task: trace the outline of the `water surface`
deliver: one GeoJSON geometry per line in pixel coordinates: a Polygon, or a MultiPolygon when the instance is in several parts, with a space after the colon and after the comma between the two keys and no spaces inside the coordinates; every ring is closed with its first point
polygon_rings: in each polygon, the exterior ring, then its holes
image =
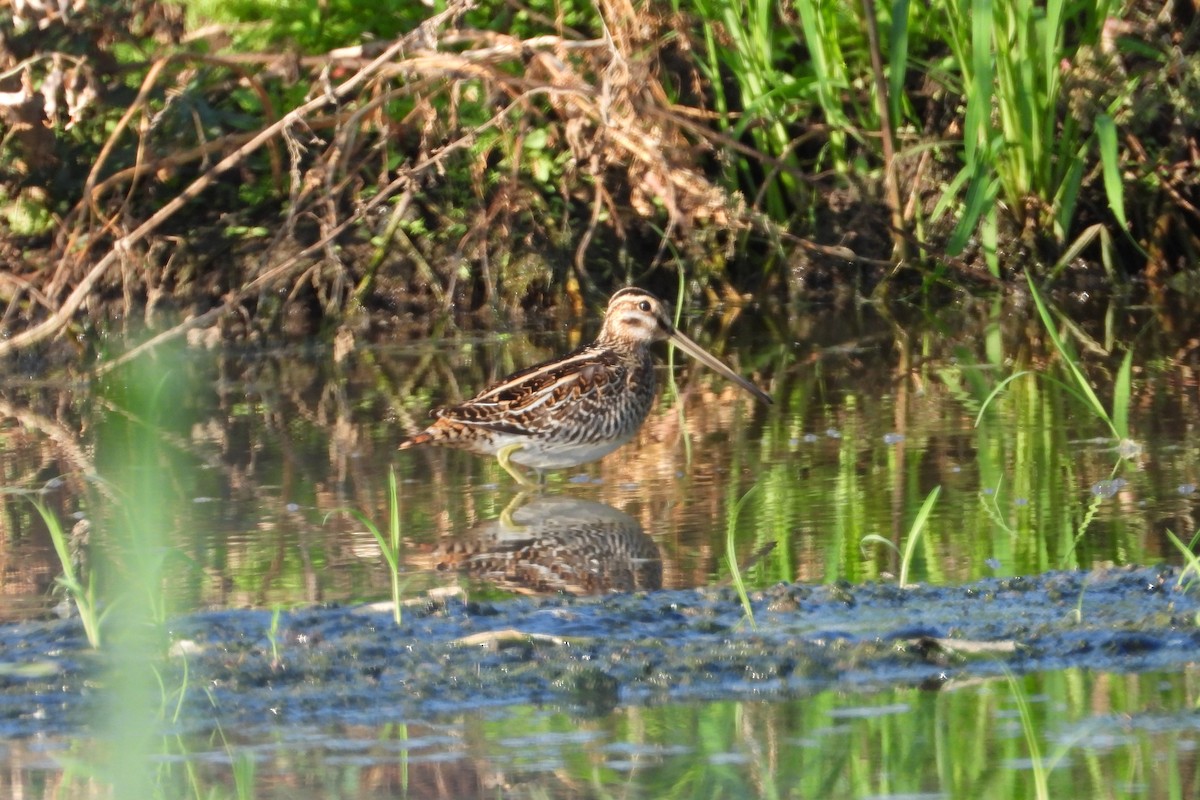
{"type": "MultiPolygon", "coordinates": [[[[162,565],[164,610],[298,607],[389,598],[390,580],[376,541],[346,508],[386,523],[388,469],[398,474],[407,597],[452,589],[476,598],[549,593],[588,594],[727,585],[734,557],[751,589],[781,582],[895,581],[917,512],[935,487],[940,494],[915,549],[907,579],[935,585],[1124,564],[1184,563],[1167,532],[1188,541],[1197,530],[1200,410],[1195,393],[1196,355],[1144,309],[1117,310],[1070,334],[1101,402],[1111,409],[1123,342],[1135,342],[1129,448],[1081,400],[1035,318],[996,302],[898,321],[861,309],[688,320],[684,330],[775,395],[768,409],[684,359],[664,368],[661,400],[636,441],[598,463],[552,475],[543,497],[525,497],[495,463],[453,450],[394,451],[398,438],[421,428],[431,405],[461,400],[509,372],[565,351],[595,332],[595,320],[554,332],[472,335],[408,344],[362,342],[344,361],[322,346],[266,351],[178,349],[153,355],[155,413],[128,403],[128,377],[118,373],[88,385],[10,382],[0,389],[0,465],[6,487],[36,491],[69,527],[78,525],[79,549],[121,547],[119,520],[103,511],[138,486],[151,486],[163,538],[145,554],[162,565]]],[[[239,739],[235,730],[160,746],[160,758],[216,787],[252,783],[262,796],[593,796],[631,785],[631,795],[1028,797],[1042,759],[1057,790],[1083,786],[1088,797],[1187,796],[1193,783],[1195,675],[1072,671],[1022,677],[1033,720],[1014,720],[1015,687],[997,678],[932,695],[904,686],[879,691],[827,691],[795,702],[732,700],[624,706],[590,719],[555,707],[503,707],[465,715],[291,729],[239,739]],[[1035,757],[1025,730],[1042,746],[1035,757]]],[[[60,568],[38,517],[21,497],[7,497],[0,528],[4,580],[0,616],[10,621],[37,618],[61,603],[51,588],[60,568]]],[[[7,780],[33,797],[91,780],[97,767],[64,770],[66,752],[104,755],[104,740],[81,735],[9,746],[7,780]]]]}

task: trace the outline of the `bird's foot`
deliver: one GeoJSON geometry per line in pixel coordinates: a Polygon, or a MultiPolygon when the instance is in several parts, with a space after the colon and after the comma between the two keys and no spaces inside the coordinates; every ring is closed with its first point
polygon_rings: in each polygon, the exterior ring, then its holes
{"type": "MultiPolygon", "coordinates": [[[[540,489],[543,482],[531,479],[511,462],[511,456],[526,445],[520,443],[514,443],[502,447],[497,454],[497,459],[501,467],[521,485],[527,489],[540,489]]],[[[539,480],[542,476],[539,470],[538,474],[539,480]]]]}

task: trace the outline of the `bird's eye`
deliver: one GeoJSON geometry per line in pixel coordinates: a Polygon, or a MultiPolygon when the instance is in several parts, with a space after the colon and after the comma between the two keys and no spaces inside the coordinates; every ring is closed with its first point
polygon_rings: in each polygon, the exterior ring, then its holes
{"type": "Polygon", "coordinates": [[[644,300],[639,303],[639,308],[642,312],[649,313],[651,310],[651,305],[649,301],[644,300]]]}

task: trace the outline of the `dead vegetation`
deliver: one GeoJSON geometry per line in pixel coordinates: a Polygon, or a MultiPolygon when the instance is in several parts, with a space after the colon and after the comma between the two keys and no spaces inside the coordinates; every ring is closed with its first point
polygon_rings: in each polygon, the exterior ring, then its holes
{"type": "MultiPolygon", "coordinates": [[[[156,3],[122,4],[128,15],[158,21],[149,39],[171,43],[138,69],[112,64],[99,69],[105,40],[88,56],[0,49],[8,81],[2,112],[9,126],[6,185],[23,187],[6,199],[45,207],[49,218],[23,237],[44,242],[40,263],[20,261],[11,225],[0,284],[8,336],[0,344],[0,356],[50,339],[78,320],[81,311],[175,323],[171,334],[255,314],[264,328],[299,304],[323,320],[340,320],[357,308],[401,315],[419,310],[517,307],[532,294],[565,285],[574,307],[597,281],[601,292],[629,275],[631,259],[594,258],[597,242],[657,241],[657,252],[632,278],[653,270],[671,247],[729,247],[732,233],[766,223],[695,167],[714,150],[714,135],[701,110],[674,105],[665,90],[660,41],[666,21],[637,11],[625,0],[602,1],[603,35],[589,39],[553,33],[522,39],[461,24],[474,0],[457,0],[402,37],[305,58],[282,53],[215,55],[176,43],[183,28],[156,3]],[[48,202],[48,186],[71,171],[63,160],[62,130],[86,126],[97,104],[117,101],[120,77],[139,82],[86,168],[71,197],[48,202]],[[262,124],[235,126],[228,109],[239,104],[257,111],[262,124]]],[[[80,0],[67,17],[47,8],[24,22],[25,30],[93,32],[96,4],[80,0]]],[[[211,50],[219,53],[220,31],[209,31],[211,50]]]]}
{"type": "MultiPolygon", "coordinates": [[[[125,334],[140,326],[210,342],[233,336],[340,332],[352,339],[371,327],[427,331],[441,320],[483,325],[533,309],[578,313],[628,282],[674,291],[683,275],[689,292],[723,300],[747,291],[792,300],[816,287],[856,290],[907,271],[923,293],[998,286],[1029,264],[1051,279],[1065,274],[1088,293],[1116,280],[1123,257],[1162,291],[1193,263],[1195,204],[1189,183],[1194,139],[1186,125],[1174,128],[1152,159],[1131,129],[1103,171],[1087,147],[1077,147],[1073,188],[1049,192],[1079,212],[1056,216],[1056,235],[1020,221],[1012,203],[971,200],[960,158],[963,103],[952,78],[926,69],[946,46],[935,7],[912,11],[925,59],[889,69],[923,80],[895,86],[913,108],[889,123],[880,38],[830,28],[828,45],[858,35],[838,52],[860,70],[838,92],[820,91],[807,72],[812,43],[794,18],[742,20],[722,7],[671,13],[662,4],[609,0],[578,7],[563,1],[550,19],[520,1],[452,0],[440,13],[397,0],[376,3],[372,25],[299,39],[263,37],[251,48],[235,25],[185,23],[182,7],[157,0],[0,0],[0,356],[33,351],[74,327],[87,348],[103,333],[125,334]],[[995,212],[992,246],[972,233],[962,206],[995,212]],[[1127,184],[1130,224],[1112,212],[1113,180],[1127,184]],[[737,26],[753,22],[770,47],[739,42],[737,26]],[[1118,169],[1171,156],[1172,170],[1118,169]],[[368,38],[384,16],[398,33],[368,38]],[[966,241],[961,257],[947,258],[944,243],[966,241]],[[746,78],[758,76],[760,95],[751,97],[746,78]]],[[[1194,70],[1180,64],[1124,71],[1129,96],[1153,95],[1164,116],[1193,106],[1194,70]]],[[[276,17],[308,8],[301,0],[280,0],[262,12],[276,17]]],[[[1160,23],[1146,24],[1140,49],[1161,44],[1160,23]]],[[[303,16],[286,20],[289,34],[304,33],[303,16]]],[[[1195,31],[1178,41],[1187,52],[1195,31]]]]}

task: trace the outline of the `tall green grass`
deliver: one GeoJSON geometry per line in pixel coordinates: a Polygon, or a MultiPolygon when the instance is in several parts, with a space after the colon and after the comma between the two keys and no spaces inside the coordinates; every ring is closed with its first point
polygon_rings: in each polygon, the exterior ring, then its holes
{"type": "MultiPolygon", "coordinates": [[[[1025,0],[975,0],[961,4],[940,4],[946,15],[946,31],[965,104],[962,167],[939,203],[939,212],[961,202],[961,214],[948,246],[954,255],[982,229],[996,230],[998,214],[1007,213],[1017,232],[1032,232],[1062,249],[1072,246],[1071,236],[1091,237],[1091,231],[1075,232],[1077,206],[1084,177],[1094,168],[1101,165],[1110,206],[1117,221],[1125,225],[1120,172],[1115,160],[1114,118],[1091,103],[1068,103],[1063,74],[1077,65],[1080,55],[1099,45],[1102,29],[1111,16],[1112,4],[1104,1],[1067,4],[1059,0],[1042,3],[1025,0]]],[[[1130,91],[1130,87],[1110,86],[1118,95],[1113,104],[1130,91]]]]}
{"type": "MultiPolygon", "coordinates": [[[[705,47],[699,64],[706,75],[720,129],[734,139],[748,138],[758,151],[778,159],[786,169],[771,180],[761,181],[756,164],[745,160],[736,160],[725,168],[727,186],[757,187],[756,198],[773,218],[785,219],[792,204],[788,195],[796,190],[796,183],[789,171],[801,169],[801,161],[792,154],[792,133],[784,109],[800,95],[807,94],[802,76],[789,74],[780,67],[781,53],[790,42],[778,35],[778,7],[767,0],[753,0],[745,4],[724,3],[717,0],[696,0],[690,6],[703,20],[701,31],[705,47]]],[[[675,0],[676,13],[685,9],[685,4],[675,0]]]]}
{"type": "Polygon", "coordinates": [[[96,426],[96,467],[115,498],[93,509],[89,568],[95,571],[97,602],[103,605],[105,618],[101,644],[106,657],[94,724],[111,749],[88,767],[94,778],[110,786],[114,797],[153,797],[155,789],[155,758],[162,741],[162,727],[182,701],[181,691],[167,685],[167,665],[170,565],[178,537],[181,454],[170,435],[187,421],[186,382],[178,361],[146,356],[109,375],[97,388],[103,409],[96,426]]]}
{"type": "Polygon", "coordinates": [[[1112,235],[1100,222],[1082,229],[1078,224],[1080,195],[1086,181],[1099,172],[1115,226],[1128,229],[1119,148],[1119,110],[1137,84],[1117,71],[1098,79],[1088,71],[1104,71],[1111,44],[1100,43],[1104,27],[1118,9],[1107,0],[1074,3],[1021,0],[973,0],[927,4],[822,3],[800,0],[778,6],[756,1],[744,7],[700,0],[687,8],[700,16],[704,49],[701,61],[712,88],[714,106],[730,136],[752,144],[767,160],[758,171],[741,159],[738,177],[776,220],[784,221],[793,210],[781,195],[795,194],[786,172],[829,170],[844,177],[874,175],[887,168],[885,141],[904,131],[911,148],[900,148],[899,157],[915,163],[920,153],[933,146],[957,173],[941,187],[931,214],[934,222],[947,215],[956,222],[947,249],[957,255],[973,240],[981,243],[994,273],[1002,272],[997,250],[1001,233],[1031,237],[1055,256],[1074,251],[1076,256],[1099,238],[1106,261],[1111,257],[1112,235]],[[963,110],[960,119],[934,122],[961,132],[961,140],[933,141],[926,97],[910,97],[910,73],[925,76],[963,110]],[[1106,80],[1103,92],[1071,93],[1071,81],[1106,80]],[[864,33],[874,21],[872,9],[880,15],[877,60],[864,33]],[[882,131],[880,108],[887,107],[889,128],[882,131]],[[875,95],[887,91],[886,105],[875,95]],[[886,74],[873,74],[878,63],[886,74]]]}

